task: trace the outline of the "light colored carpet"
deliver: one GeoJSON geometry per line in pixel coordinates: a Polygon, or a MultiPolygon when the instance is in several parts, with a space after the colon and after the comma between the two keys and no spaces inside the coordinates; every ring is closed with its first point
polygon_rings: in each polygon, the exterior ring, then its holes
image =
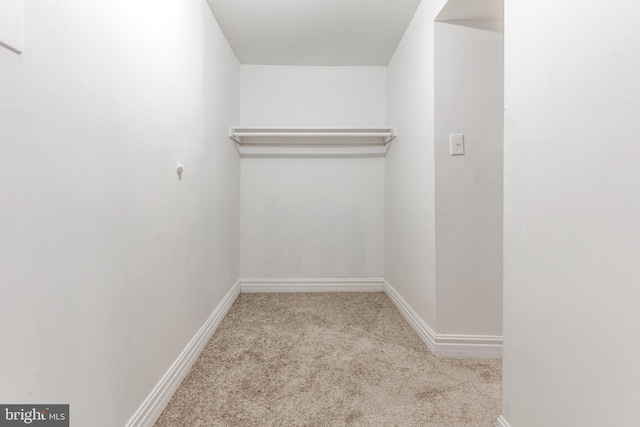
{"type": "Polygon", "coordinates": [[[499,360],[439,359],[433,356],[383,293],[318,293],[314,294],[241,294],[156,423],[155,427],[236,426],[375,426],[492,427],[501,411],[501,365],[499,360]]]}

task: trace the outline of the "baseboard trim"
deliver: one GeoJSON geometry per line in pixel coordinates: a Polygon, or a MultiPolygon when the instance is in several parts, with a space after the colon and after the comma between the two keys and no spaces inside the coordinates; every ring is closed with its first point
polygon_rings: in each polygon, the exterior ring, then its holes
{"type": "Polygon", "coordinates": [[[250,279],[241,279],[240,290],[244,293],[286,293],[295,292],[299,293],[322,292],[384,292],[384,279],[380,278],[333,278],[311,279],[268,279],[252,278],[250,279]]]}
{"type": "Polygon", "coordinates": [[[415,311],[397,291],[390,283],[385,280],[384,283],[384,289],[385,293],[407,321],[433,354],[436,354],[436,334],[431,328],[415,311]]]}
{"type": "Polygon", "coordinates": [[[440,357],[463,357],[486,358],[491,358],[500,359],[502,356],[502,336],[459,335],[447,334],[436,334],[436,354],[440,357]]]}
{"type": "Polygon", "coordinates": [[[511,426],[507,420],[505,419],[503,415],[500,415],[497,420],[497,427],[511,427],[511,426]]]}
{"type": "Polygon", "coordinates": [[[152,427],[192,366],[240,293],[240,280],[234,284],[203,325],[163,376],[124,427],[152,427]]]}
{"type": "Polygon", "coordinates": [[[462,357],[485,358],[502,358],[502,344],[503,340],[501,336],[464,335],[446,334],[437,334],[433,330],[415,311],[410,305],[386,279],[384,282],[384,290],[387,295],[430,350],[433,353],[438,357],[462,357]]]}

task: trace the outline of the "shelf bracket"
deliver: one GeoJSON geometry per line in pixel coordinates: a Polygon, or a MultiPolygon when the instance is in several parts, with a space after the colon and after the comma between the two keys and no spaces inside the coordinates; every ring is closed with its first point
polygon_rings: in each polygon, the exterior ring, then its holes
{"type": "Polygon", "coordinates": [[[383,142],[384,142],[384,145],[388,145],[396,136],[396,128],[394,125],[391,131],[391,135],[385,138],[383,142]]]}
{"type": "Polygon", "coordinates": [[[240,138],[236,136],[235,135],[235,131],[232,125],[229,128],[229,138],[236,142],[237,144],[241,144],[242,142],[240,138]]]}

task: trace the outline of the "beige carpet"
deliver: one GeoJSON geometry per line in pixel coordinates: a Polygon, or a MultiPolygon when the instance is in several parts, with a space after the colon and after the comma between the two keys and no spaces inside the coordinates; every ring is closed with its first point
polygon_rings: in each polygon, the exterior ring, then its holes
{"type": "Polygon", "coordinates": [[[383,293],[318,293],[314,294],[241,294],[157,422],[155,427],[228,426],[444,426],[492,427],[501,411],[501,364],[498,360],[436,359],[383,293]]]}

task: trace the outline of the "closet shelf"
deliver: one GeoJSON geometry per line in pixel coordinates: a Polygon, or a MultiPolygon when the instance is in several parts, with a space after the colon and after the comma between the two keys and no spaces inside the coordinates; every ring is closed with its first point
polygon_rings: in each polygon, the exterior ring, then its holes
{"type": "Polygon", "coordinates": [[[229,137],[234,141],[241,157],[329,157],[384,156],[388,149],[390,141],[395,138],[395,128],[390,127],[382,128],[363,128],[293,127],[230,127],[229,137]]]}

